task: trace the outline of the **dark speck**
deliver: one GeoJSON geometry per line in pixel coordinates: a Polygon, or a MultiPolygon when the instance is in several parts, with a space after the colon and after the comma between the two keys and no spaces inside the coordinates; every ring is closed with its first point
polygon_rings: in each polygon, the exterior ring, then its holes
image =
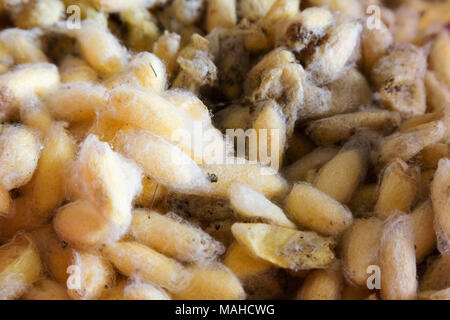
{"type": "Polygon", "coordinates": [[[212,173],[207,173],[207,179],[212,183],[216,183],[218,182],[218,178],[216,174],[212,173]]]}

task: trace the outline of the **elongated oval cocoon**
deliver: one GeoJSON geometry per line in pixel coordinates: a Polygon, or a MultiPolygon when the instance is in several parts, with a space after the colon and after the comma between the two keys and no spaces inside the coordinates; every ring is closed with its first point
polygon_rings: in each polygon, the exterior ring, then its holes
{"type": "Polygon", "coordinates": [[[92,203],[84,200],[78,200],[59,209],[53,221],[53,227],[60,238],[77,248],[97,248],[106,243],[109,243],[119,239],[122,234],[127,230],[122,226],[117,224],[103,216],[92,203]]]}
{"type": "Polygon", "coordinates": [[[10,125],[0,124],[0,184],[7,190],[9,190],[20,187],[27,183],[31,178],[37,166],[40,154],[41,144],[38,133],[22,125],[10,125]]]}
{"type": "Polygon", "coordinates": [[[233,235],[240,244],[244,245],[249,252],[253,255],[269,262],[279,267],[295,270],[306,270],[316,268],[322,268],[326,266],[334,260],[334,254],[332,249],[336,243],[330,238],[326,238],[319,236],[313,232],[307,232],[265,224],[257,223],[235,223],[231,228],[233,235]]]}
{"type": "Polygon", "coordinates": [[[211,164],[203,166],[203,168],[206,173],[217,175],[217,182],[211,184],[212,189],[210,195],[215,197],[228,198],[228,190],[233,183],[240,183],[247,184],[255,190],[263,194],[270,199],[280,197],[284,195],[287,189],[287,183],[276,171],[269,167],[251,163],[239,158],[226,158],[224,164],[211,164]]]}
{"type": "Polygon", "coordinates": [[[124,231],[127,229],[131,221],[131,212],[132,202],[135,196],[139,194],[142,189],[141,181],[142,177],[142,173],[140,168],[136,164],[113,151],[107,143],[100,142],[97,136],[93,135],[89,135],[82,144],[78,157],[72,167],[71,188],[70,190],[75,197],[88,200],[94,204],[99,212],[109,221],[117,225],[118,228],[124,231]]]}
{"type": "Polygon", "coordinates": [[[80,29],[76,31],[76,37],[80,46],[81,52],[84,58],[93,68],[102,73],[110,74],[121,70],[126,63],[128,58],[128,54],[125,48],[121,46],[117,38],[106,28],[93,20],[84,20],[80,29]]]}
{"type": "Polygon", "coordinates": [[[365,177],[367,171],[369,146],[367,141],[361,141],[357,140],[352,140],[344,146],[343,150],[322,167],[314,183],[315,187],[319,190],[327,194],[339,202],[344,204],[349,202],[354,192],[361,182],[365,177]]]}
{"type": "Polygon", "coordinates": [[[379,262],[381,270],[381,298],[388,300],[410,300],[416,298],[417,285],[416,272],[416,264],[414,242],[413,226],[410,217],[403,215],[399,216],[395,215],[386,220],[384,225],[380,245],[379,258],[379,262]]]}
{"type": "Polygon", "coordinates": [[[138,241],[164,254],[182,261],[189,262],[202,262],[215,259],[219,255],[223,253],[224,249],[223,245],[215,240],[201,229],[190,224],[186,221],[172,213],[162,215],[153,211],[135,210],[133,214],[133,218],[129,233],[138,241]]]}
{"type": "Polygon", "coordinates": [[[181,290],[173,294],[174,299],[181,300],[240,300],[245,298],[245,292],[240,282],[230,270],[221,264],[211,264],[213,265],[201,266],[193,265],[187,269],[190,274],[190,280],[186,286],[181,290]]]}
{"type": "Polygon", "coordinates": [[[295,185],[286,199],[286,210],[298,224],[324,235],[337,236],[347,229],[352,224],[353,220],[351,212],[338,202],[324,193],[310,185],[305,183],[300,183],[295,185]]]}
{"type": "Polygon", "coordinates": [[[321,147],[323,148],[318,148],[304,156],[286,168],[284,170],[284,176],[291,181],[304,181],[305,178],[308,171],[312,169],[318,169],[330,160],[337,154],[339,150],[333,147],[321,147]]]}
{"type": "Polygon", "coordinates": [[[60,79],[57,67],[49,63],[36,63],[34,64],[23,64],[16,67],[8,72],[0,75],[0,120],[3,121],[17,118],[19,111],[19,105],[32,98],[33,93],[39,97],[43,97],[57,89],[60,83],[60,79]]]}
{"type": "Polygon", "coordinates": [[[431,196],[434,213],[434,225],[438,239],[437,245],[440,252],[445,253],[450,250],[450,218],[449,214],[450,210],[450,196],[449,192],[450,186],[450,160],[445,158],[439,161],[438,168],[435,173],[433,181],[431,185],[431,196]]]}
{"type": "Polygon", "coordinates": [[[117,149],[126,156],[135,160],[143,169],[146,174],[169,189],[191,193],[207,191],[209,188],[209,183],[206,178],[206,176],[201,169],[189,156],[176,146],[161,137],[144,130],[137,129],[121,130],[115,137],[114,142],[117,149]]]}
{"type": "Polygon", "coordinates": [[[175,292],[184,289],[189,281],[190,275],[180,263],[161,254],[156,251],[136,242],[128,241],[121,241],[113,244],[104,248],[103,252],[105,255],[121,273],[127,276],[138,276],[143,279],[160,286],[172,292],[175,292]]]}
{"type": "Polygon", "coordinates": [[[92,120],[95,116],[97,111],[100,110],[103,105],[106,94],[106,90],[103,86],[85,82],[76,82],[74,83],[65,83],[55,92],[46,99],[46,103],[50,111],[55,118],[71,122],[92,120]]]}
{"type": "Polygon", "coordinates": [[[32,241],[31,237],[25,234],[18,234],[9,242],[0,247],[0,299],[3,300],[15,299],[20,297],[34,282],[38,280],[42,270],[42,266],[39,255],[32,241]]]}
{"type": "Polygon", "coordinates": [[[261,193],[257,192],[247,185],[236,183],[231,186],[229,191],[231,207],[240,215],[246,218],[261,218],[281,227],[296,228],[295,224],[289,220],[281,209],[269,200],[261,193]]]}
{"type": "Polygon", "coordinates": [[[115,278],[115,273],[110,263],[101,255],[95,252],[75,252],[73,258],[71,266],[78,269],[71,275],[75,277],[79,276],[79,283],[74,283],[75,287],[69,287],[67,291],[70,297],[74,299],[85,300],[89,300],[98,299],[108,287],[113,285],[115,278]]]}
{"type": "Polygon", "coordinates": [[[356,219],[353,225],[346,233],[343,240],[343,271],[348,280],[352,283],[359,286],[366,286],[368,277],[371,275],[366,272],[369,266],[377,264],[378,251],[382,228],[382,221],[375,217],[367,219],[356,219]]]}

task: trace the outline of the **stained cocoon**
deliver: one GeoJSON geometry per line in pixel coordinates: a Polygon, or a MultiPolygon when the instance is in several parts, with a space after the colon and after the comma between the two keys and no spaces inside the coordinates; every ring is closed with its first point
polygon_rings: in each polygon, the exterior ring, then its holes
{"type": "Polygon", "coordinates": [[[262,259],[282,268],[291,269],[295,271],[302,270],[307,270],[317,268],[322,268],[330,264],[335,258],[333,251],[336,242],[330,238],[321,237],[314,232],[296,230],[272,225],[257,223],[234,223],[231,229],[233,235],[237,241],[241,244],[254,256],[262,259]]]}
{"type": "Polygon", "coordinates": [[[324,84],[334,81],[344,72],[349,65],[356,49],[358,48],[360,35],[362,28],[361,24],[357,22],[346,22],[332,28],[328,33],[328,39],[324,44],[317,48],[311,62],[306,69],[316,76],[317,83],[324,84]]]}

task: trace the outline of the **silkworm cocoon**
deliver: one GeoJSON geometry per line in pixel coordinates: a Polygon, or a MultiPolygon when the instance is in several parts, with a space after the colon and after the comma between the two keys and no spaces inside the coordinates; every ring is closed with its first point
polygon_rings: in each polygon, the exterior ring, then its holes
{"type": "Polygon", "coordinates": [[[396,161],[392,162],[384,171],[379,188],[377,201],[374,209],[378,217],[382,219],[385,219],[396,211],[408,212],[416,196],[418,183],[419,174],[420,170],[416,167],[410,167],[403,161],[397,158],[396,161]]]}
{"type": "Polygon", "coordinates": [[[161,93],[166,89],[167,81],[166,68],[164,62],[159,59],[156,55],[148,52],[142,52],[135,55],[121,72],[112,76],[104,81],[104,85],[109,88],[113,88],[122,84],[125,84],[133,86],[141,86],[149,89],[156,93],[161,93]]]}
{"type": "Polygon", "coordinates": [[[126,156],[135,160],[143,169],[146,174],[169,189],[192,193],[209,190],[209,185],[206,176],[197,164],[187,155],[177,147],[161,137],[144,130],[137,129],[121,130],[116,136],[114,141],[115,147],[126,156]]]}
{"type": "Polygon", "coordinates": [[[68,56],[61,62],[60,66],[61,82],[65,83],[80,82],[95,82],[98,80],[98,76],[94,69],[91,68],[83,59],[72,56],[68,56]]]}
{"type": "Polygon", "coordinates": [[[347,22],[335,26],[328,31],[328,38],[326,42],[316,49],[316,50],[306,70],[310,72],[317,78],[316,82],[322,84],[326,84],[338,79],[346,69],[350,63],[355,51],[359,45],[360,35],[362,28],[361,24],[357,22],[347,22]]]}
{"type": "Polygon", "coordinates": [[[237,242],[230,245],[225,256],[224,261],[224,265],[228,267],[239,279],[243,280],[248,279],[256,275],[259,275],[268,271],[274,266],[263,259],[259,259],[251,255],[245,247],[245,246],[237,242]]]}
{"type": "Polygon", "coordinates": [[[379,162],[386,163],[397,158],[407,161],[416,155],[427,146],[441,141],[446,135],[446,126],[444,122],[439,120],[429,122],[406,128],[402,128],[394,133],[384,138],[380,141],[377,153],[379,162]]]}
{"type": "Polygon", "coordinates": [[[183,289],[188,283],[190,276],[184,267],[178,262],[161,254],[156,251],[136,242],[128,241],[121,241],[105,247],[102,251],[105,255],[121,273],[129,277],[134,276],[140,277],[143,280],[153,283],[166,289],[171,292],[176,292],[183,289]]]}
{"type": "Polygon", "coordinates": [[[353,220],[351,212],[341,204],[331,197],[310,185],[305,183],[297,183],[286,198],[286,209],[289,215],[300,225],[322,234],[332,236],[337,236],[347,229],[352,224],[353,220]]]}
{"type": "Polygon", "coordinates": [[[273,224],[284,227],[292,228],[296,228],[295,224],[289,220],[281,209],[269,200],[262,194],[254,190],[247,185],[236,183],[230,186],[229,193],[230,201],[232,209],[236,211],[240,215],[246,218],[261,218],[273,224]]]}
{"type": "Polygon", "coordinates": [[[70,300],[68,295],[64,286],[53,280],[49,279],[42,279],[34,283],[33,287],[28,290],[20,299],[27,300],[70,300]]]}
{"type": "Polygon", "coordinates": [[[146,8],[151,8],[157,5],[163,5],[168,0],[90,0],[91,3],[99,10],[107,12],[121,12],[126,10],[135,8],[139,7],[146,8]]]}
{"type": "Polygon", "coordinates": [[[341,272],[339,263],[335,263],[327,269],[314,270],[307,275],[297,295],[297,300],[340,300],[341,298],[343,286],[343,278],[341,272]]]}
{"type": "Polygon", "coordinates": [[[34,131],[22,125],[1,124],[0,127],[0,183],[7,191],[24,185],[31,179],[37,165],[41,150],[41,144],[39,135],[34,131]]]}
{"type": "Polygon", "coordinates": [[[211,164],[203,166],[204,172],[216,175],[217,177],[217,181],[211,184],[211,196],[223,198],[228,198],[228,191],[233,182],[247,184],[255,190],[263,194],[270,199],[282,196],[287,191],[287,183],[276,171],[269,167],[266,167],[259,164],[253,164],[242,159],[236,158],[225,159],[225,163],[232,163],[230,164],[211,164]]]}
{"type": "Polygon", "coordinates": [[[169,296],[165,290],[149,283],[144,282],[137,278],[133,278],[135,279],[130,279],[124,289],[123,293],[125,300],[171,300],[170,296],[169,296]]]}
{"type": "Polygon", "coordinates": [[[421,291],[424,290],[441,290],[446,289],[450,287],[450,274],[449,270],[450,264],[450,253],[446,253],[440,255],[429,263],[421,281],[420,286],[421,291]]]}
{"type": "Polygon", "coordinates": [[[432,252],[436,245],[436,234],[434,230],[433,223],[434,214],[432,205],[431,201],[427,200],[416,207],[411,213],[411,217],[413,221],[414,233],[415,241],[416,259],[418,263],[422,262],[425,257],[432,252]]]}
{"type": "Polygon", "coordinates": [[[89,135],[82,144],[78,157],[71,169],[72,173],[70,191],[78,198],[89,200],[106,220],[116,225],[119,230],[125,232],[131,221],[131,208],[134,197],[140,193],[142,187],[141,183],[142,175],[141,169],[134,163],[113,151],[107,143],[100,142],[97,136],[93,135],[89,135]]]}
{"type": "Polygon", "coordinates": [[[39,131],[43,134],[45,134],[48,128],[52,125],[53,119],[47,107],[41,100],[36,97],[34,97],[28,100],[20,106],[20,117],[22,124],[39,131]]]}
{"type": "Polygon", "coordinates": [[[406,300],[415,299],[417,294],[416,264],[414,244],[414,238],[412,221],[409,216],[398,216],[394,215],[387,220],[384,225],[380,242],[379,263],[381,270],[381,295],[382,299],[391,300],[406,300]]]}
{"type": "Polygon", "coordinates": [[[189,224],[180,217],[172,213],[162,215],[153,211],[135,210],[133,213],[133,218],[129,233],[138,241],[168,256],[173,257],[181,261],[201,263],[208,260],[213,260],[224,252],[223,246],[202,230],[194,226],[189,224]]]}
{"type": "Polygon", "coordinates": [[[19,111],[19,105],[27,101],[35,94],[39,97],[43,97],[57,89],[60,83],[60,79],[57,67],[55,65],[47,63],[37,63],[35,64],[22,64],[5,73],[0,76],[0,120],[5,121],[3,120],[17,119],[19,111]]]}
{"type": "Polygon", "coordinates": [[[344,236],[343,241],[343,271],[347,279],[352,283],[359,286],[366,286],[369,275],[367,272],[367,268],[372,265],[376,265],[377,263],[379,243],[383,226],[382,221],[375,217],[373,217],[366,219],[356,219],[354,223],[344,236]]]}
{"type": "Polygon", "coordinates": [[[187,270],[190,274],[190,280],[184,288],[173,294],[173,298],[179,300],[240,300],[245,298],[245,292],[240,282],[230,270],[221,264],[215,264],[201,266],[193,265],[187,268],[187,270]]]}
{"type": "Polygon", "coordinates": [[[11,200],[12,202],[8,189],[7,191],[4,187],[0,186],[0,216],[7,215],[8,215],[11,205],[11,200]]]}
{"type": "Polygon", "coordinates": [[[28,29],[36,27],[46,28],[50,27],[59,21],[64,15],[65,7],[63,1],[59,0],[36,0],[34,1],[28,2],[21,7],[19,12],[14,15],[14,21],[17,26],[24,29],[28,29]]]}
{"type": "Polygon", "coordinates": [[[356,189],[365,177],[368,165],[368,158],[370,146],[368,140],[356,138],[349,141],[338,154],[321,168],[314,182],[315,187],[319,190],[327,194],[341,203],[348,203],[356,189]]]}
{"type": "Polygon", "coordinates": [[[127,62],[128,58],[128,54],[125,48],[121,46],[118,40],[107,28],[92,20],[83,21],[80,29],[76,31],[76,38],[79,44],[84,59],[98,72],[106,74],[110,74],[121,70],[127,62]]]}
{"type": "Polygon", "coordinates": [[[51,95],[47,97],[45,101],[49,110],[55,118],[71,122],[93,120],[97,111],[103,106],[106,95],[106,88],[101,85],[97,85],[87,82],[63,83],[60,88],[51,95]]]}
{"type": "Polygon", "coordinates": [[[32,284],[38,280],[42,270],[42,266],[39,255],[34,245],[30,236],[26,234],[17,234],[12,240],[0,247],[0,299],[3,300],[15,299],[20,297],[32,284]]]}
{"type": "Polygon", "coordinates": [[[104,115],[114,119],[119,120],[137,127],[151,132],[179,145],[186,153],[190,154],[190,141],[185,141],[185,136],[190,135],[192,128],[192,122],[190,118],[184,111],[177,108],[171,104],[165,99],[149,90],[138,89],[127,86],[120,86],[110,91],[106,104],[102,110],[104,115]]]}
{"type": "Polygon", "coordinates": [[[41,43],[38,37],[41,32],[39,29],[29,30],[24,30],[16,28],[12,28],[6,29],[0,32],[0,42],[6,46],[8,52],[14,60],[16,64],[36,63],[43,62],[48,62],[48,59],[42,49],[41,43]]]}
{"type": "Polygon", "coordinates": [[[431,184],[431,197],[434,214],[434,226],[438,239],[437,245],[440,252],[445,253],[450,250],[450,220],[449,216],[450,200],[449,187],[450,189],[450,160],[445,158],[439,161],[438,168],[435,173],[433,181],[431,184]]]}
{"type": "Polygon", "coordinates": [[[339,151],[337,148],[331,147],[324,147],[320,148],[317,148],[311,152],[302,157],[295,162],[284,169],[284,175],[288,180],[293,181],[304,181],[307,172],[312,169],[319,169],[326,163],[332,159],[339,151]]]}
{"type": "Polygon", "coordinates": [[[235,223],[231,228],[233,235],[237,241],[245,247],[252,255],[262,259],[282,268],[291,269],[295,271],[300,270],[306,270],[316,268],[322,268],[331,263],[334,259],[334,254],[332,249],[336,243],[330,238],[326,238],[319,236],[313,232],[305,232],[292,229],[265,224],[257,223],[235,223]]]}
{"type": "Polygon", "coordinates": [[[206,20],[205,27],[208,32],[211,32],[215,27],[229,28],[233,27],[237,23],[236,6],[236,0],[209,0],[206,15],[206,20]]]}
{"type": "Polygon", "coordinates": [[[53,226],[56,232],[61,239],[77,248],[85,249],[90,248],[97,248],[106,243],[109,243],[118,239],[126,232],[128,225],[118,224],[108,219],[90,202],[82,200],[78,200],[59,209],[53,221],[53,226]]]}
{"type": "Polygon", "coordinates": [[[76,152],[76,144],[74,140],[68,133],[65,128],[65,124],[60,122],[53,122],[47,130],[43,143],[43,148],[35,172],[31,181],[24,189],[24,197],[28,202],[28,206],[31,210],[33,215],[37,217],[43,222],[47,221],[54,209],[58,207],[63,200],[64,190],[63,184],[66,165],[75,158],[76,152]]]}
{"type": "Polygon", "coordinates": [[[179,51],[181,47],[181,38],[178,34],[165,31],[163,35],[155,42],[153,51],[155,55],[156,55],[165,63],[167,72],[169,77],[171,77],[175,71],[178,66],[176,61],[179,51]]]}
{"type": "MultiPolygon", "coordinates": [[[[72,266],[76,268],[71,276],[75,277],[79,277],[79,283],[74,282],[72,288],[68,287],[68,294],[72,299],[87,300],[98,299],[108,287],[113,285],[115,278],[115,272],[113,269],[111,264],[102,256],[98,253],[94,252],[75,252],[72,262],[72,266]]],[[[67,282],[70,283],[70,276],[67,282]]]]}

